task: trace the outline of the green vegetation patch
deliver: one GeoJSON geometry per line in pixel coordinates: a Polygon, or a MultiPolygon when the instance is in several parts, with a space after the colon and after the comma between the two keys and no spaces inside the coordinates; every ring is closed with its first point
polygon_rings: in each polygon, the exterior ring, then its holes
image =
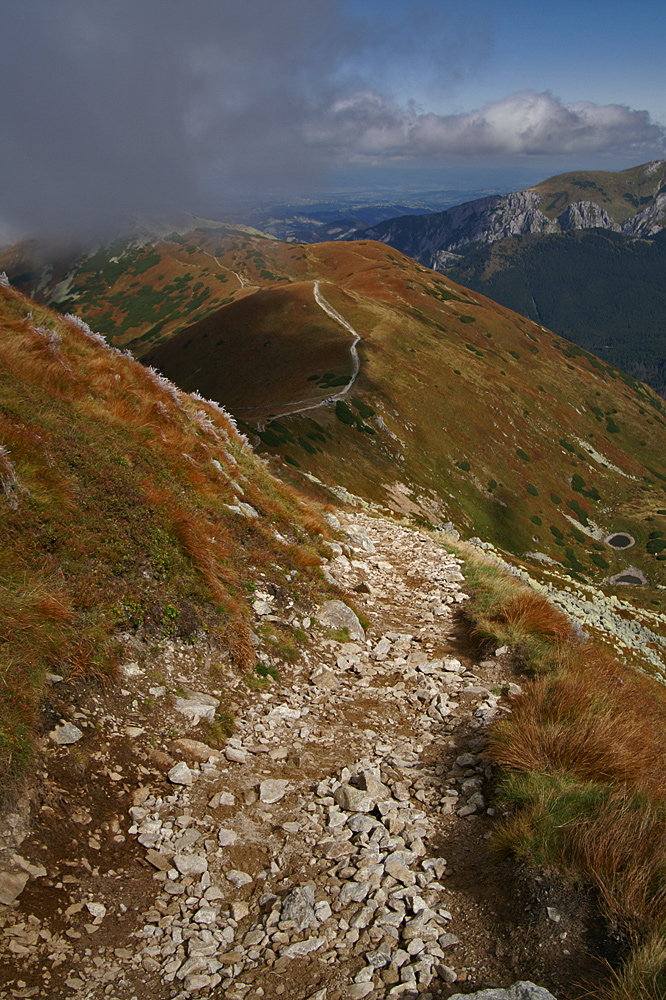
{"type": "Polygon", "coordinates": [[[358,431],[367,433],[371,435],[375,434],[374,429],[365,424],[359,415],[354,414],[344,400],[337,400],[335,406],[335,412],[338,419],[345,425],[354,427],[358,431]]]}
{"type": "Polygon", "coordinates": [[[594,501],[599,501],[601,498],[599,493],[596,487],[586,487],[585,480],[577,473],[575,473],[572,478],[571,485],[573,490],[581,495],[594,501]]]}
{"type": "Polygon", "coordinates": [[[589,516],[585,510],[580,505],[577,500],[566,500],[566,506],[568,507],[576,514],[581,524],[587,527],[589,523],[589,516]]]}
{"type": "Polygon", "coordinates": [[[358,412],[363,419],[368,419],[376,414],[376,412],[370,405],[355,397],[352,397],[350,401],[352,405],[358,412]]]}

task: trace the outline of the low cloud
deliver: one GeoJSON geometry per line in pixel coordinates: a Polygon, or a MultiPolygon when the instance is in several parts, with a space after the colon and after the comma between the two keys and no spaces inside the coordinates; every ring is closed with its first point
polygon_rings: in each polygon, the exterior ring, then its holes
{"type": "Polygon", "coordinates": [[[489,103],[480,109],[456,115],[439,115],[420,111],[413,107],[402,109],[373,92],[366,91],[338,100],[311,127],[310,140],[332,151],[342,146],[356,161],[383,162],[387,160],[435,160],[455,156],[532,156],[640,151],[652,156],[666,149],[664,128],[652,122],[648,113],[615,104],[602,106],[586,102],[565,104],[548,92],[523,91],[489,103]]]}

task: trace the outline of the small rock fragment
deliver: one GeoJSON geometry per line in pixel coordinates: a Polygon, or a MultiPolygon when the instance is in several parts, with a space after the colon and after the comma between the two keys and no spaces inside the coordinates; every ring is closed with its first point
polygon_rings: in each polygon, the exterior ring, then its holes
{"type": "Polygon", "coordinates": [[[76,726],[70,723],[64,723],[55,729],[49,734],[51,739],[58,745],[69,745],[78,742],[83,736],[83,732],[76,726]]]}
{"type": "Polygon", "coordinates": [[[193,774],[186,762],[181,761],[169,770],[167,776],[169,781],[174,784],[189,786],[193,783],[193,774]]]}
{"type": "Polygon", "coordinates": [[[29,877],[27,873],[22,873],[2,871],[0,874],[0,903],[7,905],[13,904],[27,884],[29,877]]]}
{"type": "Polygon", "coordinates": [[[289,786],[289,781],[282,779],[266,779],[260,783],[260,801],[267,804],[272,804],[281,800],[284,796],[289,786]]]}

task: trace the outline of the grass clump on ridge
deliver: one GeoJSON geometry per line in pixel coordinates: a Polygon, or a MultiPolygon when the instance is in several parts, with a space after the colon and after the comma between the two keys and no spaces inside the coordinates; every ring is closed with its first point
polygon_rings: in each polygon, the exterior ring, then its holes
{"type": "Polygon", "coordinates": [[[491,734],[487,751],[502,770],[498,793],[509,813],[496,835],[496,845],[535,869],[559,870],[567,879],[595,887],[602,912],[635,943],[628,957],[599,995],[605,1000],[663,1000],[666,995],[666,744],[666,690],[650,676],[620,664],[574,630],[566,617],[541,596],[477,554],[460,545],[465,575],[473,595],[464,609],[476,636],[490,643],[512,645],[518,665],[533,677],[525,682],[522,695],[512,701],[512,714],[498,723],[491,734]]]}

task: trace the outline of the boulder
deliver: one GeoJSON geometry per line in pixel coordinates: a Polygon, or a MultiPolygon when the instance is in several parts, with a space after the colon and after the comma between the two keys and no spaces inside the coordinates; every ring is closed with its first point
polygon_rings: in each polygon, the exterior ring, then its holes
{"type": "Polygon", "coordinates": [[[329,628],[340,631],[347,628],[350,639],[358,641],[365,642],[365,632],[355,612],[340,600],[332,600],[324,603],[317,616],[320,623],[329,628]]]}

